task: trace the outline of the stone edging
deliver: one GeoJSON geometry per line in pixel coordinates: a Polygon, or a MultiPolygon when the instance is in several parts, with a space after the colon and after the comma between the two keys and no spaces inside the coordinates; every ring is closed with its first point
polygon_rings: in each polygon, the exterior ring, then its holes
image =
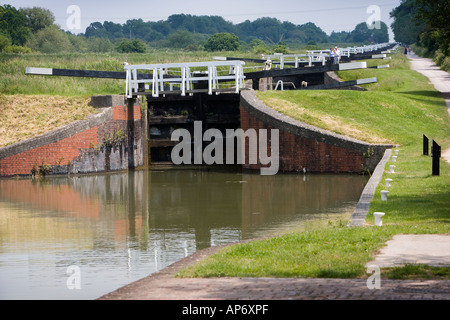
{"type": "Polygon", "coordinates": [[[368,182],[365,187],[354,211],[350,219],[348,226],[362,226],[364,223],[372,200],[374,195],[375,190],[382,178],[384,171],[385,166],[391,155],[392,151],[391,149],[387,149],[385,152],[383,157],[377,166],[368,182]]]}

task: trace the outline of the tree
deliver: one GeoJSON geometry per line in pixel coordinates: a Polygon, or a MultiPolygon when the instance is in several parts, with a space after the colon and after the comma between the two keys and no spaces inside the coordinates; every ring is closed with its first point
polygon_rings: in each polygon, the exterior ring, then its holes
{"type": "Polygon", "coordinates": [[[450,52],[449,48],[450,42],[450,29],[448,25],[448,14],[450,11],[450,0],[402,0],[401,4],[392,10],[390,14],[394,21],[392,27],[395,36],[395,40],[407,44],[411,44],[415,43],[432,51],[440,49],[445,56],[448,56],[450,52]]]}
{"type": "Polygon", "coordinates": [[[286,43],[282,42],[279,42],[278,44],[274,46],[273,51],[276,53],[280,53],[287,54],[288,52],[287,46],[286,43]]]}
{"type": "Polygon", "coordinates": [[[137,39],[136,39],[132,41],[124,39],[118,44],[116,48],[118,52],[125,53],[142,53],[146,52],[146,48],[143,42],[137,39]]]}
{"type": "Polygon", "coordinates": [[[446,56],[448,56],[450,52],[450,29],[449,24],[450,0],[417,0],[419,7],[417,17],[425,22],[431,34],[431,36],[436,42],[439,48],[444,54],[446,56]]]}
{"type": "Polygon", "coordinates": [[[339,32],[332,31],[332,32],[329,37],[329,41],[335,43],[344,43],[348,41],[350,37],[350,32],[343,31],[339,32]]]}
{"type": "Polygon", "coordinates": [[[227,33],[217,33],[209,38],[204,46],[206,51],[234,51],[238,50],[240,45],[239,43],[239,39],[235,34],[227,33]]]}
{"type": "Polygon", "coordinates": [[[307,23],[299,26],[298,25],[298,30],[302,31],[307,37],[306,36],[305,42],[308,42],[312,40],[316,41],[318,43],[326,43],[329,41],[327,35],[321,28],[317,27],[314,23],[310,22],[307,23]]]}
{"type": "Polygon", "coordinates": [[[50,10],[44,8],[36,7],[31,8],[22,8],[18,10],[26,17],[27,22],[26,27],[30,28],[33,33],[50,26],[54,24],[55,18],[53,14],[50,10]]]}
{"type": "Polygon", "coordinates": [[[377,43],[384,43],[389,41],[388,27],[387,26],[384,22],[380,21],[379,20],[380,26],[380,28],[376,28],[371,30],[372,32],[371,36],[374,42],[377,43]]]}
{"type": "Polygon", "coordinates": [[[112,42],[107,38],[103,38],[91,37],[87,40],[87,50],[90,52],[99,52],[97,53],[106,52],[110,52],[114,50],[114,46],[112,42]]]}
{"type": "Polygon", "coordinates": [[[108,32],[104,27],[102,23],[98,22],[93,22],[86,28],[85,35],[88,38],[92,37],[105,38],[109,38],[109,36],[108,32]]]}
{"type": "Polygon", "coordinates": [[[105,21],[103,24],[103,29],[108,33],[108,37],[110,40],[118,38],[124,38],[125,36],[125,34],[123,32],[123,28],[121,24],[116,23],[108,21],[105,21]]]}
{"type": "Polygon", "coordinates": [[[168,46],[172,48],[184,48],[190,45],[194,45],[196,41],[194,35],[190,32],[186,30],[180,30],[173,33],[168,37],[168,46]]]}
{"type": "Polygon", "coordinates": [[[363,43],[370,42],[379,43],[388,42],[389,38],[387,25],[383,22],[379,21],[380,23],[380,29],[369,29],[366,22],[363,22],[357,25],[354,30],[350,34],[350,38],[351,42],[358,42],[363,43]]]}
{"type": "Polygon", "coordinates": [[[70,31],[66,31],[65,34],[66,32],[69,41],[70,41],[73,51],[80,52],[84,52],[88,51],[88,47],[87,40],[84,36],[80,35],[76,35],[71,33],[70,31]]]}
{"type": "Polygon", "coordinates": [[[164,21],[160,20],[162,21],[153,22],[152,25],[152,29],[157,32],[163,35],[163,36],[167,36],[173,31],[169,24],[164,21]]]}
{"type": "Polygon", "coordinates": [[[420,34],[424,31],[425,27],[424,23],[418,19],[416,17],[418,13],[418,8],[416,4],[416,0],[402,0],[401,4],[390,12],[390,17],[394,19],[394,21],[391,25],[394,35],[395,41],[406,44],[412,44],[417,42],[420,34]]]}
{"type": "Polygon", "coordinates": [[[370,35],[371,34],[365,22],[358,24],[355,28],[351,33],[350,37],[353,42],[365,42],[369,41],[370,35]]]}
{"type": "Polygon", "coordinates": [[[21,46],[26,43],[31,34],[31,29],[27,25],[27,20],[26,16],[15,8],[10,5],[0,6],[0,31],[5,35],[10,38],[12,44],[21,46]]]}
{"type": "Polygon", "coordinates": [[[287,41],[294,42],[305,43],[307,38],[308,38],[305,32],[296,27],[294,30],[288,31],[285,38],[287,41]]]}
{"type": "Polygon", "coordinates": [[[69,52],[73,50],[73,47],[69,39],[69,36],[55,25],[50,26],[36,32],[36,34],[33,34],[27,44],[33,51],[39,51],[43,53],[50,53],[69,52]]]}
{"type": "Polygon", "coordinates": [[[254,53],[263,54],[273,53],[272,52],[272,51],[267,44],[263,41],[259,39],[253,39],[250,43],[250,45],[254,53]]]}
{"type": "Polygon", "coordinates": [[[252,30],[251,35],[256,37],[264,41],[267,41],[273,44],[275,44],[283,40],[285,33],[283,29],[282,24],[278,19],[274,18],[267,17],[263,17],[256,20],[252,22],[252,30]]]}
{"type": "Polygon", "coordinates": [[[7,36],[0,34],[0,52],[2,52],[8,47],[11,45],[10,39],[7,36]]]}

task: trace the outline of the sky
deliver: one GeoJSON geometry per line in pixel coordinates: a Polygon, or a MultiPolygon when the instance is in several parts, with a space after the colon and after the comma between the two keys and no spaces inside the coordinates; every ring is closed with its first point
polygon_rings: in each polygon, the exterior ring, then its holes
{"type": "MultiPolygon", "coordinates": [[[[388,15],[394,8],[400,5],[401,0],[260,0],[172,0],[165,1],[157,0],[77,0],[10,0],[1,2],[2,5],[9,4],[17,8],[22,8],[38,6],[48,9],[54,14],[57,23],[63,30],[69,30],[75,34],[84,33],[87,26],[93,22],[111,21],[117,23],[124,23],[130,19],[141,19],[145,21],[151,21],[166,20],[171,14],[212,15],[222,16],[226,20],[235,24],[248,20],[253,21],[261,17],[273,17],[283,21],[288,21],[298,25],[310,22],[314,23],[329,35],[333,31],[352,31],[356,25],[378,16],[390,27],[392,20],[388,15]],[[78,7],[77,11],[72,10],[72,4],[78,7]],[[79,26],[73,21],[80,21],[79,26]],[[73,19],[78,16],[78,20],[73,19]]],[[[393,36],[390,30],[391,41],[393,36]]]]}

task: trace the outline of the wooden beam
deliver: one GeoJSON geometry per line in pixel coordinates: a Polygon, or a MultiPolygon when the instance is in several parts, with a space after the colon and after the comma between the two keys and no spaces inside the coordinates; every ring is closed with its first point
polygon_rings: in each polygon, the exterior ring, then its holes
{"type": "MultiPolygon", "coordinates": [[[[25,74],[30,75],[38,75],[55,76],[78,77],[102,78],[117,79],[126,79],[126,72],[103,71],[89,70],[62,69],[48,68],[44,68],[26,67],[25,74]]],[[[138,74],[138,79],[152,79],[152,74],[143,74],[138,74]]]]}
{"type": "Polygon", "coordinates": [[[246,79],[257,79],[271,77],[275,77],[294,76],[303,74],[324,73],[330,71],[339,71],[339,65],[335,65],[329,65],[312,67],[298,68],[276,69],[263,71],[251,72],[245,73],[246,79]]]}
{"type": "Polygon", "coordinates": [[[377,78],[368,78],[364,79],[361,79],[348,81],[344,81],[336,83],[329,84],[317,85],[307,87],[303,87],[296,89],[299,90],[318,90],[335,89],[352,86],[371,83],[375,83],[377,82],[377,78]]]}

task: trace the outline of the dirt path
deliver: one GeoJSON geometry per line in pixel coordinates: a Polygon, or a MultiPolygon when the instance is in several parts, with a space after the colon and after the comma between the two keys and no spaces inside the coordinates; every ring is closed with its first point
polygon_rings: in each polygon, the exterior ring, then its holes
{"type": "MultiPolygon", "coordinates": [[[[416,53],[412,53],[407,56],[410,60],[411,68],[429,78],[434,87],[443,94],[447,107],[448,112],[450,117],[450,74],[442,70],[430,59],[420,57],[415,54],[416,53]]],[[[442,152],[442,158],[450,163],[450,148],[442,152]]]]}

